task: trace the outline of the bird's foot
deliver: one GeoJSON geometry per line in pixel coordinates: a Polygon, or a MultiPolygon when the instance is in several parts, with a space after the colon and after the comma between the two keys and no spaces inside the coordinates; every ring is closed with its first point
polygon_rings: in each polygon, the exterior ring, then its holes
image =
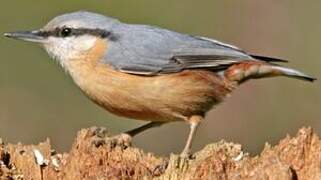
{"type": "Polygon", "coordinates": [[[155,167],[152,172],[153,176],[159,176],[163,174],[166,170],[169,164],[169,160],[167,159],[165,160],[160,164],[156,166],[155,167]]]}
{"type": "Polygon", "coordinates": [[[125,133],[124,133],[110,137],[106,138],[107,143],[110,143],[113,147],[118,146],[122,146],[120,147],[126,148],[130,146],[131,146],[132,138],[131,136],[125,133]]]}
{"type": "Polygon", "coordinates": [[[97,147],[99,147],[103,145],[105,145],[109,146],[113,148],[117,146],[119,146],[125,149],[126,148],[130,146],[131,146],[132,137],[127,134],[119,134],[121,135],[116,135],[111,137],[99,138],[93,140],[93,144],[97,147]]]}
{"type": "Polygon", "coordinates": [[[190,148],[185,148],[180,154],[180,156],[179,154],[180,159],[187,159],[188,160],[196,158],[195,157],[190,148]]]}
{"type": "Polygon", "coordinates": [[[132,137],[129,135],[125,133],[113,136],[108,136],[106,130],[103,128],[96,128],[93,132],[94,136],[95,136],[92,142],[96,147],[101,147],[99,146],[106,145],[112,147],[121,146],[119,147],[126,148],[130,146],[131,146],[132,137]]]}

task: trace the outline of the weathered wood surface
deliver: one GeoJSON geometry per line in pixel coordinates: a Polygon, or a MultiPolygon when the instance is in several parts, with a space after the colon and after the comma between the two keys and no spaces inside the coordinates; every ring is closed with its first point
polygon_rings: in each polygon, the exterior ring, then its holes
{"type": "Polygon", "coordinates": [[[200,151],[195,153],[193,160],[180,159],[176,154],[169,157],[159,157],[134,147],[129,147],[117,145],[112,141],[105,141],[107,137],[105,130],[97,128],[91,128],[89,129],[84,129],[79,132],[71,149],[68,153],[59,154],[52,150],[49,140],[36,145],[8,144],[1,142],[0,149],[0,179],[68,179],[72,180],[79,179],[254,179],[302,179],[306,180],[317,179],[321,179],[321,142],[318,136],[314,134],[311,128],[304,128],[300,129],[296,136],[292,138],[288,136],[279,142],[279,144],[273,147],[267,144],[259,156],[252,157],[242,150],[240,145],[222,141],[217,143],[209,144],[200,151]]]}

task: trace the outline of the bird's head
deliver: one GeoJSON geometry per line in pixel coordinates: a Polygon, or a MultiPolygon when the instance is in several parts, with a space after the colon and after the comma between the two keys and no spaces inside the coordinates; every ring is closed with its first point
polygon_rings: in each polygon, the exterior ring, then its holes
{"type": "Polygon", "coordinates": [[[115,19],[98,14],[84,11],[80,11],[78,12],[71,13],[58,16],[53,19],[46,25],[42,28],[38,30],[28,31],[22,31],[6,33],[4,35],[8,37],[26,41],[38,43],[42,45],[46,50],[50,56],[57,60],[63,65],[67,61],[76,58],[84,53],[90,49],[95,45],[96,40],[103,39],[112,38],[113,34],[112,30],[112,26],[119,23],[119,21],[115,19]]]}

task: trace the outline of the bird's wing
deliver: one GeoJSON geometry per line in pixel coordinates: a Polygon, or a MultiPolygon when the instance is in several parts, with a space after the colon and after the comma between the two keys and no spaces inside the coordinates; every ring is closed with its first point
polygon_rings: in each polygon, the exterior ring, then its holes
{"type": "Polygon", "coordinates": [[[255,60],[255,58],[234,46],[220,42],[215,40],[202,37],[197,37],[183,34],[155,27],[142,25],[132,25],[124,24],[113,29],[114,36],[117,37],[112,41],[108,42],[108,50],[105,57],[102,61],[120,71],[133,74],[148,75],[165,74],[179,72],[186,69],[200,69],[221,70],[233,64],[241,61],[250,59],[255,60]]]}

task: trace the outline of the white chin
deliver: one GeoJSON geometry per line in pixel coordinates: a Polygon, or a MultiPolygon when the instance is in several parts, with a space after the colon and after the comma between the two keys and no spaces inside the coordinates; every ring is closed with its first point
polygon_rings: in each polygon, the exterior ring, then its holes
{"type": "Polygon", "coordinates": [[[49,43],[44,44],[44,46],[50,56],[58,61],[62,64],[66,61],[77,58],[80,55],[91,49],[95,44],[96,40],[96,37],[90,36],[77,36],[79,37],[58,38],[53,38],[49,39],[49,43]]]}

